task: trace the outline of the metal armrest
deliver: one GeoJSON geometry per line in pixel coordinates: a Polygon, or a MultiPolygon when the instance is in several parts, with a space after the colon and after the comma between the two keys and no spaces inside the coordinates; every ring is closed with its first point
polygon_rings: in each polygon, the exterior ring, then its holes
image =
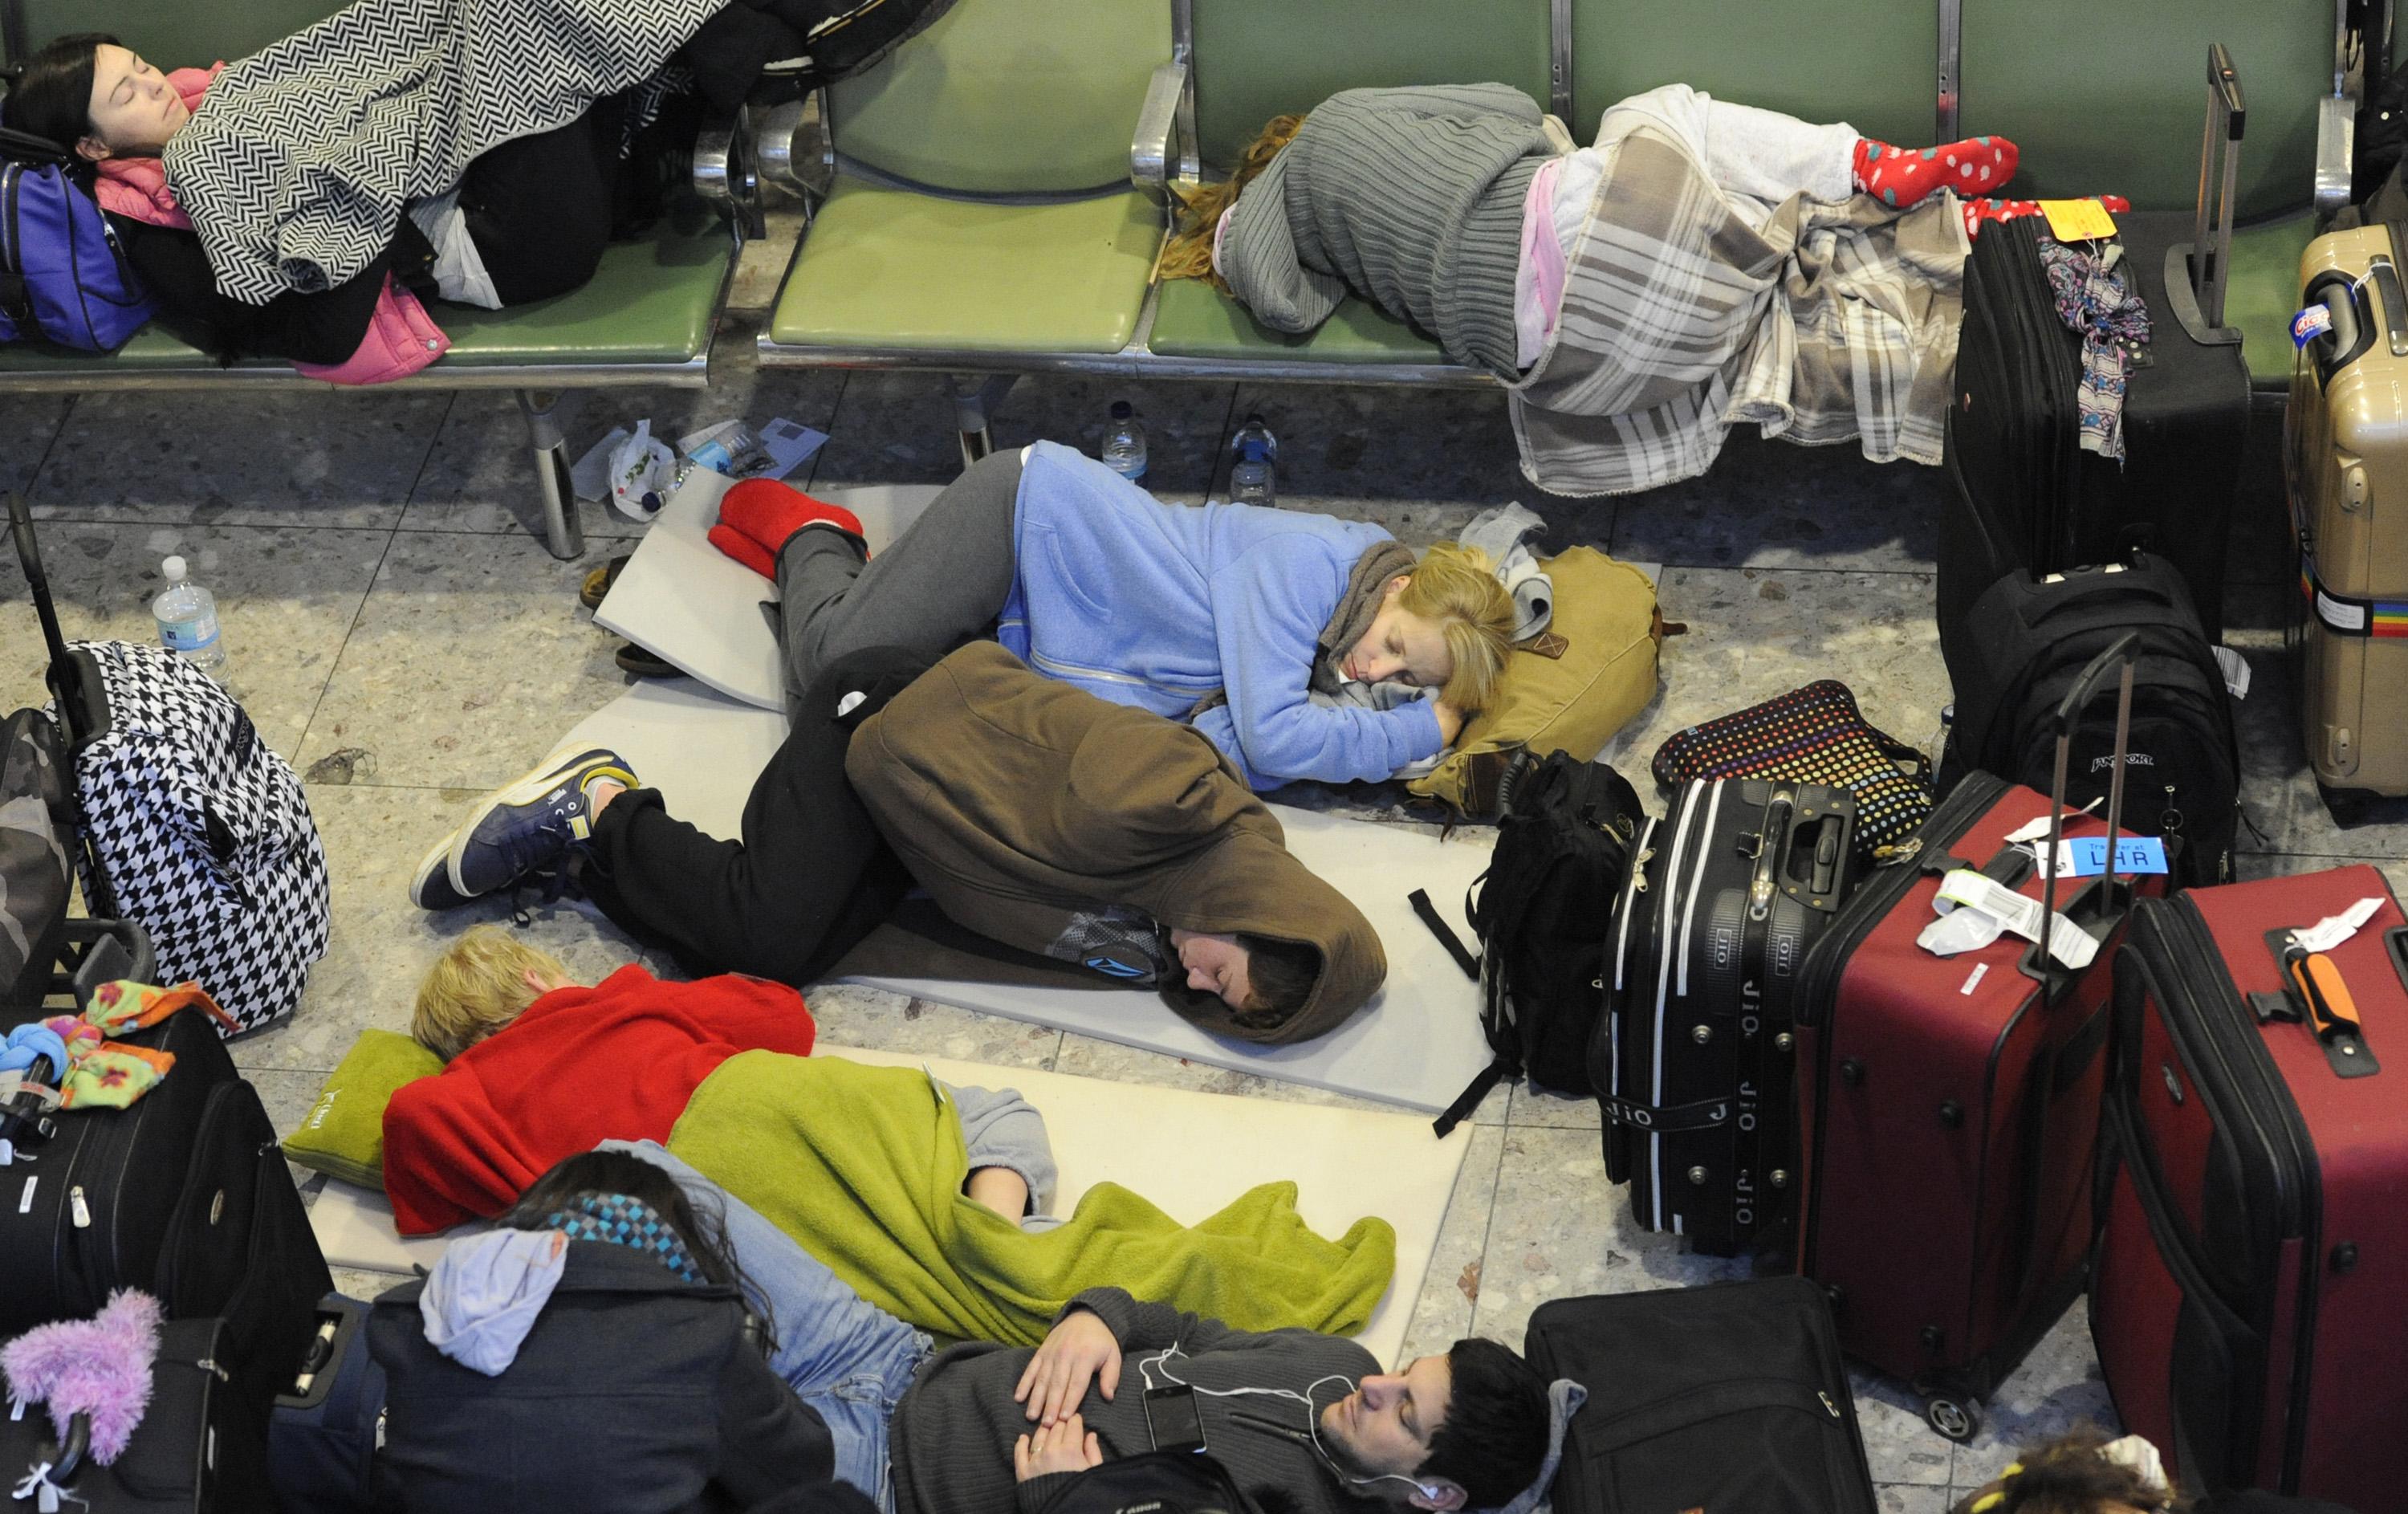
{"type": "Polygon", "coordinates": [[[1168,203],[1170,181],[1178,166],[1180,108],[1190,81],[1189,65],[1176,61],[1164,64],[1154,72],[1137,122],[1130,154],[1130,182],[1158,205],[1168,203]]]}
{"type": "Polygon", "coordinates": [[[2350,204],[2353,187],[2354,134],[2357,101],[2343,94],[2322,96],[2318,105],[2316,154],[2314,185],[2315,208],[2318,216],[2329,216],[2350,204]]]}
{"type": "Polygon", "coordinates": [[[739,235],[746,240],[761,240],[767,234],[759,175],[755,163],[753,128],[748,108],[740,108],[732,118],[709,122],[698,134],[693,151],[692,180],[695,192],[704,200],[726,208],[739,235]]]}

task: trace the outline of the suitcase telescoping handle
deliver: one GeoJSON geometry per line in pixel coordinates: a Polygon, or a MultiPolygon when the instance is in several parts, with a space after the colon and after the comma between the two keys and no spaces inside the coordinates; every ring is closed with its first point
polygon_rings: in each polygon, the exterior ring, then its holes
{"type": "Polygon", "coordinates": [[[2211,43],[2207,57],[2207,109],[2192,241],[2169,247],[2162,274],[2169,302],[2178,321],[2194,343],[2222,345],[2238,344],[2241,332],[2223,324],[2237,196],[2238,167],[2246,115],[2243,93],[2229,54],[2221,43],[2211,43]]]}
{"type": "Polygon", "coordinates": [[[2116,872],[2116,854],[2123,801],[2138,638],[2138,632],[2126,632],[2094,657],[2061,699],[2052,716],[2056,743],[2048,845],[2043,869],[2042,940],[2037,954],[2044,983],[2054,972],[2049,938],[2053,936],[2059,861],[2066,808],[2072,732],[2083,713],[2111,672],[2118,674],[2118,698],[2108,804],[2104,887],[2113,892],[2116,872]]]}
{"type": "Polygon", "coordinates": [[[53,667],[64,659],[65,645],[41,560],[29,511],[19,493],[12,490],[7,494],[7,513],[19,560],[26,577],[53,667]]]}

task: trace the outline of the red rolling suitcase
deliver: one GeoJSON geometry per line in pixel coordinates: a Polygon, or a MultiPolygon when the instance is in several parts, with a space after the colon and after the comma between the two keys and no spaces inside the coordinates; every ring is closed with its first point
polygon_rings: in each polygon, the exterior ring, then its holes
{"type": "MultiPolygon", "coordinates": [[[[1976,771],[1952,791],[1924,826],[1914,861],[1872,872],[1806,959],[1798,993],[1800,1137],[1806,1180],[1798,1229],[1797,1269],[1827,1287],[1847,1352],[1914,1385],[1932,1427],[1954,1440],[1971,1438],[1985,1398],[2080,1293],[2090,1237],[2090,1186],[2109,1024],[2109,963],[2133,893],[2162,890],[2165,876],[2068,878],[2062,891],[2007,836],[2038,820],[2072,838],[2117,831],[2121,784],[2112,786],[2106,823],[2063,812],[2067,739],[2059,734],[2055,799],[1976,771]],[[2061,912],[2100,944],[2086,968],[2042,967],[2037,949],[2016,934],[1944,959],[1918,944],[1948,872],[1968,868],[2061,912]]],[[[2115,753],[2124,752],[2133,638],[2127,635],[2092,661],[2057,709],[2057,730],[2068,733],[2101,679],[2123,669],[2115,753]]]]}
{"type": "Polygon", "coordinates": [[[2258,1487],[2372,1509],[2401,1507],[2408,1476],[2408,918],[2377,869],[2363,865],[2206,889],[2141,905],[2114,968],[2114,1049],[2101,1149],[2101,1225],[2093,1267],[2090,1328],[2123,1424],[2158,1445],[2183,1486],[2211,1494],[2258,1487]],[[2292,972],[2293,935],[2364,901],[2377,901],[2357,931],[2292,972]]]}

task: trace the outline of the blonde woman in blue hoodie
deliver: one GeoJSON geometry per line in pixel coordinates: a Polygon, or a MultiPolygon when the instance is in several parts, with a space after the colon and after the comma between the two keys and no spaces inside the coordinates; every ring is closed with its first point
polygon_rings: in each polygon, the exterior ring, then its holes
{"type": "Polygon", "coordinates": [[[1113,701],[1194,723],[1259,791],[1296,780],[1377,781],[1452,746],[1466,718],[1494,699],[1508,652],[1514,608],[1481,554],[1443,544],[1415,556],[1378,525],[1243,505],[1168,506],[1094,459],[1053,442],[975,463],[893,544],[871,558],[852,513],[767,481],[738,484],[725,497],[712,542],[778,584],[789,708],[827,663],[865,647],[901,646],[939,654],[988,634],[1038,671],[1113,701]],[[1408,683],[1435,692],[1383,710],[1314,699],[1349,683],[1408,683]]]}

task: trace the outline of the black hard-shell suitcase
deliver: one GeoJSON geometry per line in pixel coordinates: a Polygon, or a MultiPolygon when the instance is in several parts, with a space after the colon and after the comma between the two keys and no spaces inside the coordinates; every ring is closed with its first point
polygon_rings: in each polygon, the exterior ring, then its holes
{"type": "Polygon", "coordinates": [[[2000,577],[2115,560],[2143,546],[2172,561],[2185,578],[2210,641],[2221,640],[2226,550],[2252,395],[2237,328],[2222,325],[2223,281],[2230,252],[2230,196],[2243,120],[2239,84],[2221,47],[2209,50],[2207,154],[2199,212],[2126,212],[2114,216],[2128,280],[2148,306],[2152,339],[2129,368],[2122,419],[2127,455],[2122,464],[2079,448],[2077,384],[2082,339],[2059,319],[2039,252],[2047,223],[2039,216],[1985,225],[1966,264],[1955,400],[1948,412],[1943,451],[1953,493],[1941,513],[1937,611],[1943,634],[1962,621],[1976,598],[2000,577]]]}
{"type": "Polygon", "coordinates": [[[138,1287],[158,1296],[171,1319],[223,1317],[230,1330],[228,1351],[219,1358],[264,1440],[267,1406],[315,1328],[314,1303],[333,1288],[329,1272],[257,1089],[238,1076],[212,1023],[189,1007],[119,1041],[172,1053],[177,1060],[165,1076],[130,1107],[45,1110],[24,1093],[0,1107],[0,1126],[19,1159],[0,1172],[0,1337],[51,1320],[91,1317],[117,1287],[138,1287]]]}
{"type": "Polygon", "coordinates": [[[1589,1395],[1569,1422],[1551,1499],[1557,1514],[1629,1514],[1695,1510],[1777,1514],[1870,1514],[1877,1504],[1836,1330],[1821,1288],[1801,1278],[1785,1276],[1693,1288],[1561,1300],[1542,1304],[1530,1317],[1525,1356],[1542,1377],[1577,1380],[1589,1395]]]}
{"type": "Polygon", "coordinates": [[[259,1424],[245,1409],[222,1368],[233,1333],[222,1319],[168,1319],[161,1329],[160,1350],[152,1364],[150,1397],[125,1449],[107,1467],[89,1457],[89,1428],[79,1414],[63,1444],[44,1409],[29,1406],[21,1419],[0,1418],[0,1479],[12,1486],[42,1463],[50,1464],[49,1480],[61,1491],[59,1507],[74,1514],[205,1514],[217,1510],[261,1514],[277,1507],[266,1481],[265,1449],[259,1424]]]}
{"type": "Polygon", "coordinates": [[[1798,967],[1837,912],[1854,881],[1855,798],[1843,788],[1743,778],[1684,785],[1666,819],[1642,828],[1631,871],[1610,920],[1603,978],[1606,1010],[1590,1047],[1590,1074],[1599,1099],[1608,1178],[1628,1182],[1633,1215],[1643,1228],[1684,1234],[1698,1252],[1733,1254],[1775,1242],[1793,1204],[1795,1067],[1792,1025],[1798,967]]]}
{"type": "MultiPolygon", "coordinates": [[[[1942,626],[1942,648],[1954,688],[1954,716],[1940,768],[1941,791],[1950,792],[1971,773],[1981,770],[2039,790],[2051,787],[2056,759],[2053,712],[2095,655],[2128,633],[2137,635],[2134,700],[2127,751],[2124,824],[2142,834],[2180,839],[2173,860],[2179,881],[2195,886],[2228,881],[2238,815],[2239,757],[2235,727],[2223,672],[2194,613],[2183,579],[2164,558],[2136,552],[2129,562],[2034,577],[2014,571],[1990,585],[1961,622],[1942,626]]],[[[2076,810],[2103,803],[2109,792],[2116,729],[2106,712],[2085,710],[2073,731],[2066,798],[2076,810]]]]}

